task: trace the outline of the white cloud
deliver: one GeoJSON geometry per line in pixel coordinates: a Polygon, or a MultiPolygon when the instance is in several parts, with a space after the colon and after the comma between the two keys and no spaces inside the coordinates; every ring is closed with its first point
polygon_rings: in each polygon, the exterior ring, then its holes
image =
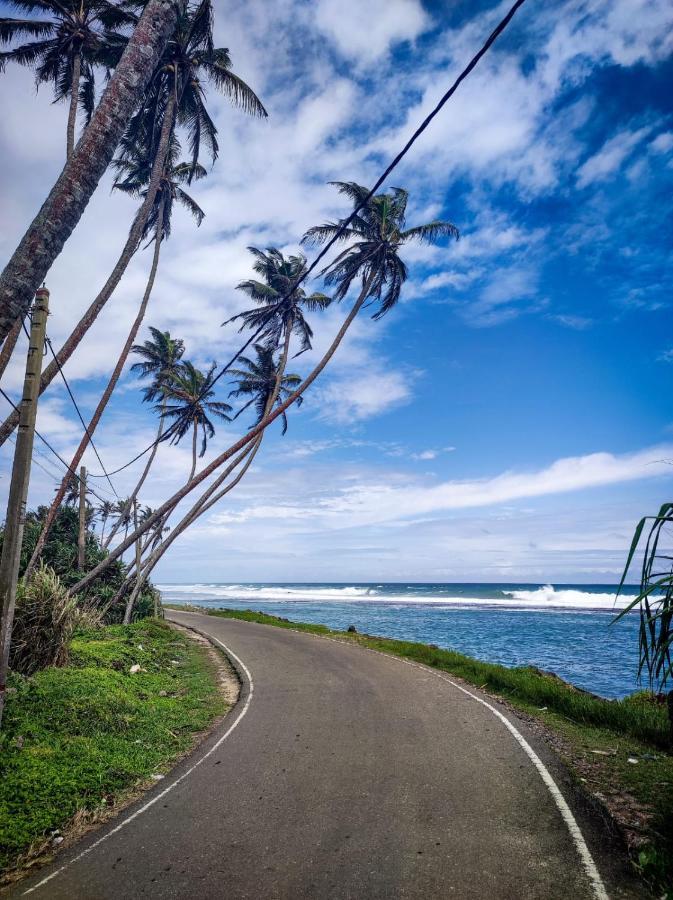
{"type": "Polygon", "coordinates": [[[336,377],[325,386],[315,391],[312,398],[312,406],[320,410],[319,416],[326,421],[340,425],[354,424],[389,411],[410,401],[412,395],[410,383],[413,379],[413,374],[407,374],[397,371],[374,371],[370,369],[351,376],[336,377]]]}
{"type": "Polygon", "coordinates": [[[662,132],[650,143],[649,148],[653,151],[660,154],[667,154],[673,147],[673,132],[662,132]]]}
{"type": "MultiPolygon", "coordinates": [[[[323,484],[317,493],[298,502],[278,499],[280,506],[292,509],[291,518],[311,518],[322,528],[363,527],[384,523],[389,524],[412,518],[434,516],[451,511],[487,507],[494,508],[514,501],[582,491],[594,488],[671,475],[670,465],[666,460],[673,456],[673,445],[663,445],[627,454],[597,453],[560,459],[545,468],[521,473],[508,471],[492,477],[473,480],[447,481],[429,485],[409,482],[409,477],[401,475],[375,480],[359,479],[346,484],[326,495],[323,484]]],[[[261,520],[269,518],[269,504],[256,503],[216,517],[217,522],[261,520]]]]}
{"type": "Polygon", "coordinates": [[[578,171],[577,183],[579,187],[583,188],[596,182],[605,180],[617,172],[624,162],[652,130],[648,127],[635,130],[625,130],[607,140],[601,149],[582,164],[578,171]]]}
{"type": "Polygon", "coordinates": [[[512,267],[492,274],[476,300],[460,307],[461,316],[472,325],[476,327],[492,327],[515,318],[525,312],[537,311],[546,305],[546,299],[536,299],[538,291],[538,274],[534,269],[527,267],[512,267]]]}
{"type": "Polygon", "coordinates": [[[574,330],[581,331],[587,329],[593,324],[593,320],[587,317],[569,314],[554,314],[547,317],[563,326],[574,330]]]}
{"type": "Polygon", "coordinates": [[[322,0],[318,0],[314,12],[316,26],[335,43],[340,53],[359,64],[370,64],[388,52],[394,44],[414,40],[430,26],[431,20],[419,0],[322,0]]]}

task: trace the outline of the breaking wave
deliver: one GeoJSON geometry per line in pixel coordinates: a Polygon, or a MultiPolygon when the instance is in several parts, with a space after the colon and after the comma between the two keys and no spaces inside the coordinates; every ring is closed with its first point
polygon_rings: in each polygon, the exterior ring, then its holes
{"type": "Polygon", "coordinates": [[[367,603],[402,604],[427,604],[470,607],[475,606],[501,607],[525,609],[561,609],[612,610],[626,607],[632,599],[627,593],[616,600],[616,595],[607,588],[593,590],[588,586],[568,587],[540,586],[488,585],[484,584],[464,585],[414,584],[361,585],[308,584],[195,584],[168,584],[158,585],[166,600],[211,604],[217,602],[221,604],[228,601],[250,604],[257,602],[367,603]]]}

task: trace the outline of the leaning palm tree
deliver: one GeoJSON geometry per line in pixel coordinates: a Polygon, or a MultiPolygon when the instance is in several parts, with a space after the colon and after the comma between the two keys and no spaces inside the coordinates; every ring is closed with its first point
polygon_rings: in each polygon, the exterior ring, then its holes
{"type": "Polygon", "coordinates": [[[231,317],[223,325],[241,319],[241,330],[247,327],[255,332],[248,343],[258,338],[264,340],[274,349],[280,346],[287,332],[296,334],[300,340],[300,353],[311,347],[312,330],[305,318],[304,311],[314,312],[326,309],[332,301],[331,297],[319,292],[308,293],[296,283],[305,277],[307,261],[303,253],[286,257],[278,249],[271,247],[264,252],[254,247],[247,247],[254,258],[253,268],[264,280],[248,279],[238,284],[237,288],[245,293],[256,303],[257,307],[231,317]]]}
{"type": "MultiPolygon", "coordinates": [[[[450,222],[438,220],[419,226],[406,228],[406,212],[408,192],[400,188],[392,188],[390,193],[377,195],[370,198],[346,228],[339,233],[342,221],[309,228],[302,242],[309,244],[323,243],[336,236],[348,245],[322,273],[327,284],[336,286],[335,300],[344,299],[355,281],[360,280],[362,287],[358,303],[368,300],[379,305],[372,318],[378,319],[388,313],[398,301],[402,287],[407,278],[407,267],[398,254],[403,245],[412,241],[432,243],[443,237],[458,238],[458,229],[450,222]]],[[[349,197],[356,207],[367,198],[368,189],[353,182],[332,182],[341,193],[349,197]]]]}
{"type": "MultiPolygon", "coordinates": [[[[458,238],[456,225],[443,221],[434,221],[425,225],[407,229],[404,219],[408,193],[400,189],[368,198],[366,189],[352,183],[336,182],[338,189],[352,199],[355,207],[364,204],[350,222],[329,223],[310,230],[305,237],[306,243],[319,243],[336,234],[349,244],[323,272],[326,281],[336,287],[335,299],[345,299],[351,286],[359,282],[360,290],[355,302],[322,358],[300,385],[284,402],[273,409],[245,435],[220,454],[197,475],[165,501],[139,529],[144,534],[208,477],[227,463],[226,473],[231,472],[254,448],[266,427],[302,397],[331,360],[353,321],[366,302],[378,303],[377,318],[391,309],[397,302],[406,276],[406,268],[398,256],[401,246],[410,241],[434,242],[443,237],[458,238]],[[344,230],[343,237],[339,232],[342,225],[344,230]]],[[[131,535],[104,560],[70,589],[70,594],[81,591],[104,571],[137,536],[131,535]]],[[[201,496],[185,517],[198,516],[204,501],[201,496]]]]}
{"type": "MultiPolygon", "coordinates": [[[[162,56],[155,68],[143,100],[135,114],[126,118],[127,128],[120,145],[120,163],[136,165],[138,157],[145,155],[151,162],[149,176],[141,205],[136,214],[126,242],[112,272],[99,293],[56,355],[58,362],[52,360],[40,378],[40,394],[45,390],[75,350],[115,290],[147,232],[148,218],[158,210],[156,199],[166,172],[166,159],[170,152],[176,127],[184,128],[189,146],[188,170],[182,172],[190,182],[203,171],[197,164],[202,144],[214,161],[218,153],[217,131],[206,104],[205,84],[209,83],[245,112],[257,116],[266,117],[266,111],[254,91],[231,70],[231,60],[227,49],[213,47],[213,9],[210,0],[184,5],[187,9],[180,15],[162,56]]],[[[18,424],[18,414],[14,410],[0,427],[0,445],[4,442],[18,424]]],[[[10,329],[19,313],[18,306],[5,325],[0,302],[0,341],[10,329]]],[[[126,2],[124,9],[139,8],[145,3],[126,2]]],[[[4,282],[0,278],[0,301],[4,282]]],[[[27,309],[31,297],[22,304],[27,309]]],[[[165,192],[165,207],[170,196],[165,192]]],[[[16,289],[8,283],[7,291],[16,289]]],[[[169,4],[174,13],[175,4],[169,4]]]]}
{"type": "Polygon", "coordinates": [[[26,314],[35,294],[81,217],[92,195],[109,164],[130,117],[140,101],[178,16],[186,4],[186,0],[167,3],[163,0],[148,0],[140,19],[84,133],[45,201],[0,275],[0,340],[4,339],[18,318],[26,314]]]}
{"type": "MultiPolygon", "coordinates": [[[[137,497],[148,475],[156,456],[163,432],[165,418],[164,414],[165,390],[167,385],[179,371],[180,361],[184,352],[184,342],[180,339],[172,338],[169,333],[150,326],[152,337],[141,345],[133,345],[131,351],[141,359],[131,366],[131,371],[145,378],[151,378],[150,383],[143,388],[143,402],[160,401],[158,431],[149,456],[139,479],[128,500],[129,509],[137,497]]],[[[107,540],[103,546],[107,547],[120,527],[118,522],[111,530],[107,540]]],[[[140,522],[146,521],[144,517],[140,516],[140,522]]]]}
{"type": "MultiPolygon", "coordinates": [[[[252,89],[231,71],[231,59],[227,48],[215,48],[213,36],[214,16],[212,0],[189,3],[183,14],[178,17],[175,28],[146,92],[143,104],[131,120],[127,134],[131,142],[145,143],[148,135],[159,135],[162,123],[166,118],[173,119],[186,130],[192,154],[192,165],[197,164],[202,143],[215,161],[218,154],[217,130],[205,102],[204,83],[209,82],[248,114],[266,117],[266,110],[252,89]]],[[[126,5],[141,8],[145,0],[131,1],[126,5]]]]}
{"type": "Polygon", "coordinates": [[[206,373],[201,372],[190,362],[182,362],[178,371],[166,385],[164,389],[165,404],[161,407],[166,418],[174,420],[171,443],[178,443],[191,429],[192,433],[192,465],[188,482],[194,477],[197,460],[197,443],[199,430],[202,436],[199,457],[203,457],[207,447],[207,441],[215,435],[215,427],[210,417],[214,416],[224,421],[230,421],[231,406],[225,402],[214,400],[214,392],[212,388],[216,367],[215,362],[206,373]]]}
{"type": "MultiPolygon", "coordinates": [[[[157,273],[162,243],[170,234],[170,213],[176,200],[188,208],[200,225],[204,213],[179,185],[182,174],[176,176],[175,171],[182,171],[183,165],[175,163],[175,157],[179,152],[179,143],[174,139],[170,144],[162,177],[143,231],[147,236],[151,223],[153,231],[154,252],[146,286],[137,314],[107,384],[71,461],[70,469],[75,471],[88,446],[119,380],[145,315],[157,273]]],[[[44,521],[43,527],[26,570],[25,578],[32,573],[42,551],[55,518],[62,493],[66,488],[66,479],[63,480],[61,490],[57,494],[44,521]]],[[[150,181],[152,166],[146,165],[146,158],[143,154],[136,162],[133,171],[126,166],[127,179],[124,190],[142,191],[140,185],[143,179],[150,181]]]]}
{"type": "MultiPolygon", "coordinates": [[[[228,396],[237,398],[246,397],[250,398],[236,414],[234,420],[249,407],[254,404],[257,415],[254,425],[262,420],[269,410],[271,398],[275,395],[274,402],[279,405],[297,388],[301,381],[300,376],[295,374],[282,374],[278,384],[279,368],[275,360],[273,348],[262,344],[255,344],[256,361],[240,355],[237,359],[242,368],[230,369],[229,373],[237,381],[238,387],[232,390],[228,396]]],[[[284,435],[288,427],[286,413],[282,413],[284,435]]],[[[304,398],[300,397],[296,405],[300,405],[304,398]]]]}
{"type": "Polygon", "coordinates": [[[0,54],[0,72],[9,61],[33,68],[37,86],[48,82],[53,85],[55,103],[69,99],[69,112],[67,126],[66,154],[69,158],[74,150],[77,112],[81,107],[88,125],[93,113],[95,98],[95,69],[101,66],[109,68],[116,64],[127,39],[115,30],[135,23],[136,19],[122,4],[99,0],[9,0],[9,5],[20,11],[30,14],[37,12],[49,18],[0,18],[0,42],[9,43],[25,37],[34,38],[0,54]]]}

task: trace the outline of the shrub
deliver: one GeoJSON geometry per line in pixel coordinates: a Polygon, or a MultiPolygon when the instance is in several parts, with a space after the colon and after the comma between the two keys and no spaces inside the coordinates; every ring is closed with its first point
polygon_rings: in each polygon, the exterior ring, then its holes
{"type": "Polygon", "coordinates": [[[68,645],[74,629],[84,620],[92,625],[92,611],[78,608],[76,599],[66,597],[66,589],[52,569],[42,563],[27,585],[19,583],[10,652],[10,666],[14,671],[27,675],[49,666],[64,666],[68,660],[68,645]]]}

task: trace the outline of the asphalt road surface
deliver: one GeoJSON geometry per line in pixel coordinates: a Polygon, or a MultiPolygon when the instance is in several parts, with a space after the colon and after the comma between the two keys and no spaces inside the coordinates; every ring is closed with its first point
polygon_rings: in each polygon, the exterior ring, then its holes
{"type": "Polygon", "coordinates": [[[170,611],[170,618],[210,635],[233,652],[243,685],[239,702],[207,741],[141,800],[13,890],[12,895],[57,900],[123,900],[127,898],[208,898],[377,900],[381,898],[560,898],[638,897],[600,826],[576,805],[563,770],[511,714],[471,688],[467,691],[429,670],[347,644],[257,624],[170,611]]]}

